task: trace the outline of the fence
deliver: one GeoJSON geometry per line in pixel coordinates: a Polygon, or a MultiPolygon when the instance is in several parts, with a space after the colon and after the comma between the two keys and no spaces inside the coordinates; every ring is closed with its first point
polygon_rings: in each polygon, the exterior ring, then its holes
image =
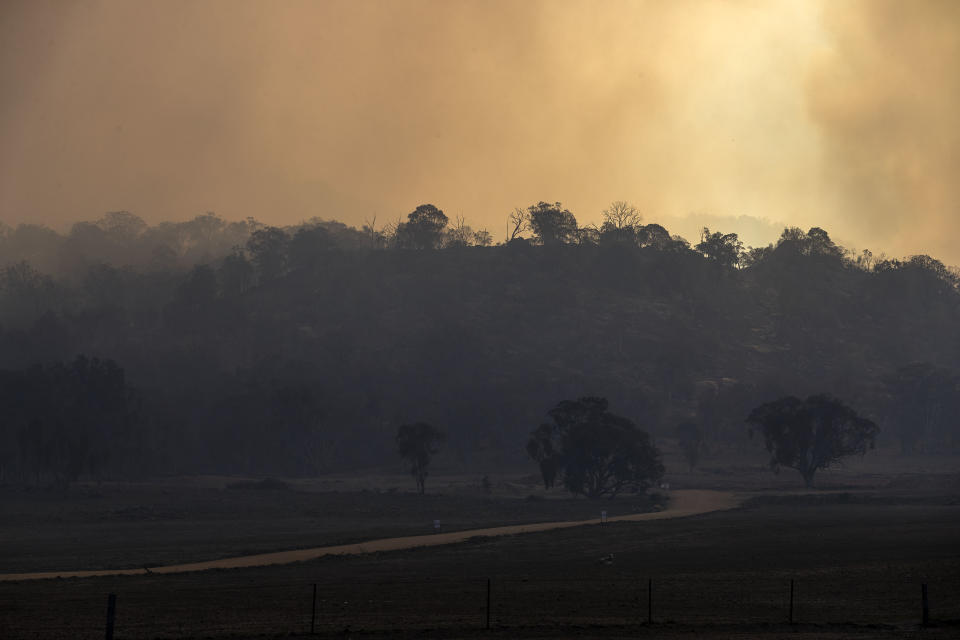
{"type": "Polygon", "coordinates": [[[606,580],[495,578],[380,581],[232,584],[226,587],[163,583],[162,578],[148,584],[118,583],[115,601],[88,588],[78,595],[82,581],[51,580],[52,588],[34,592],[34,596],[18,597],[15,590],[0,603],[0,636],[7,638],[106,638],[128,639],[141,638],[212,637],[242,634],[316,633],[326,635],[348,631],[411,629],[448,629],[583,625],[698,624],[842,623],[912,625],[923,624],[927,609],[931,623],[960,620],[960,577],[920,583],[914,580],[876,580],[863,584],[813,577],[791,580],[776,578],[689,575],[651,578],[618,577],[606,580]]]}

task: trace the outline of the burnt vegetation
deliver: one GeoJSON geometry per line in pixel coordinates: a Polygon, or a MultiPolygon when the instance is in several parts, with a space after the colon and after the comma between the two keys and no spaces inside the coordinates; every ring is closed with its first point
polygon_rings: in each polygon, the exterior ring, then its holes
{"type": "MultiPolygon", "coordinates": [[[[958,452],[960,398],[960,301],[957,272],[928,256],[891,259],[845,250],[822,229],[786,229],[775,245],[745,248],[735,234],[706,229],[694,244],[641,217],[628,203],[613,203],[600,227],[583,227],[561,203],[541,202],[510,214],[509,239],[503,243],[426,203],[392,225],[370,221],[359,229],[319,218],[286,229],[205,214],[189,222],[148,225],[132,213],[115,212],[61,234],[37,224],[0,228],[0,482],[62,485],[78,478],[129,478],[147,474],[210,473],[299,476],[397,463],[397,428],[404,424],[435,424],[445,432],[444,463],[469,469],[528,464],[530,432],[561,399],[604,400],[589,445],[615,450],[625,437],[643,453],[647,471],[624,484],[605,471],[582,463],[575,473],[560,430],[542,434],[554,449],[529,454],[577,493],[608,495],[655,482],[661,473],[654,446],[633,436],[677,438],[691,468],[723,449],[763,450],[748,436],[747,416],[762,427],[774,402],[828,393],[872,426],[868,440],[909,453],[958,452]]],[[[779,445],[768,443],[773,466],[791,466],[779,445]]]]}

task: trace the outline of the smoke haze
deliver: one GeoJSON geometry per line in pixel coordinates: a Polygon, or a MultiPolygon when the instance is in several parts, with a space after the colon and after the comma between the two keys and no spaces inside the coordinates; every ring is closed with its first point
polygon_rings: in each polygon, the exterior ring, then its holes
{"type": "Polygon", "coordinates": [[[960,228],[960,18],[960,4],[947,0],[907,3],[888,0],[873,2],[862,1],[854,3],[825,3],[824,24],[831,36],[831,48],[817,60],[808,81],[810,111],[823,137],[823,181],[828,190],[828,206],[843,223],[844,232],[866,244],[885,245],[903,252],[923,252],[960,262],[955,238],[960,228]]]}
{"type": "Polygon", "coordinates": [[[702,223],[738,232],[738,219],[757,231],[744,239],[760,245],[765,227],[822,225],[846,243],[897,253],[925,252],[955,263],[960,253],[949,241],[960,229],[960,122],[960,5],[953,2],[604,2],[465,2],[445,0],[397,2],[103,1],[79,2],[5,2],[0,13],[0,218],[8,223],[41,221],[56,227],[126,208],[151,221],[185,219],[210,209],[230,219],[252,216],[277,225],[317,216],[358,224],[374,215],[387,223],[427,201],[501,237],[509,211],[542,200],[560,200],[586,224],[612,200],[630,200],[651,220],[691,237],[702,223]]]}

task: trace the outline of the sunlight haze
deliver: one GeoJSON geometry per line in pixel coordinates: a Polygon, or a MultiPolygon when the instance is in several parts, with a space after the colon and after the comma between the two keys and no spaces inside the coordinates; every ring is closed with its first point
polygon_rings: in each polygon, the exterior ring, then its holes
{"type": "Polygon", "coordinates": [[[429,0],[396,2],[211,1],[103,2],[5,2],[0,10],[0,216],[7,224],[43,222],[57,229],[116,210],[130,210],[151,222],[188,219],[211,210],[230,220],[252,216],[272,224],[291,224],[316,216],[357,225],[376,216],[379,224],[395,221],[422,203],[432,203],[503,240],[508,212],[541,200],[560,201],[584,224],[599,221],[601,210],[613,200],[630,200],[652,221],[694,240],[701,225],[740,233],[747,244],[766,244],[786,225],[822,226],[847,246],[897,254],[928,253],[955,265],[960,253],[949,240],[960,228],[960,64],[960,3],[879,1],[475,2],[429,0]]]}

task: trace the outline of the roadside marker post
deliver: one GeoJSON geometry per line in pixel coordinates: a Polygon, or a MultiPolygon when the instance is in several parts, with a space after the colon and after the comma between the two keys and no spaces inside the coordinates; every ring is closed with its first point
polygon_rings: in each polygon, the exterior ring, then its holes
{"type": "Polygon", "coordinates": [[[648,624],[652,624],[653,620],[652,611],[652,577],[648,581],[648,624]]]}
{"type": "Polygon", "coordinates": [[[105,640],[113,640],[116,605],[116,595],[112,593],[108,595],[107,613],[105,633],[105,640]]]}
{"type": "Polygon", "coordinates": [[[791,579],[790,584],[790,591],[789,608],[788,623],[792,625],[794,622],[794,579],[791,579]]]}
{"type": "Polygon", "coordinates": [[[487,577],[486,592],[486,629],[489,630],[491,622],[491,579],[487,577]]]}

